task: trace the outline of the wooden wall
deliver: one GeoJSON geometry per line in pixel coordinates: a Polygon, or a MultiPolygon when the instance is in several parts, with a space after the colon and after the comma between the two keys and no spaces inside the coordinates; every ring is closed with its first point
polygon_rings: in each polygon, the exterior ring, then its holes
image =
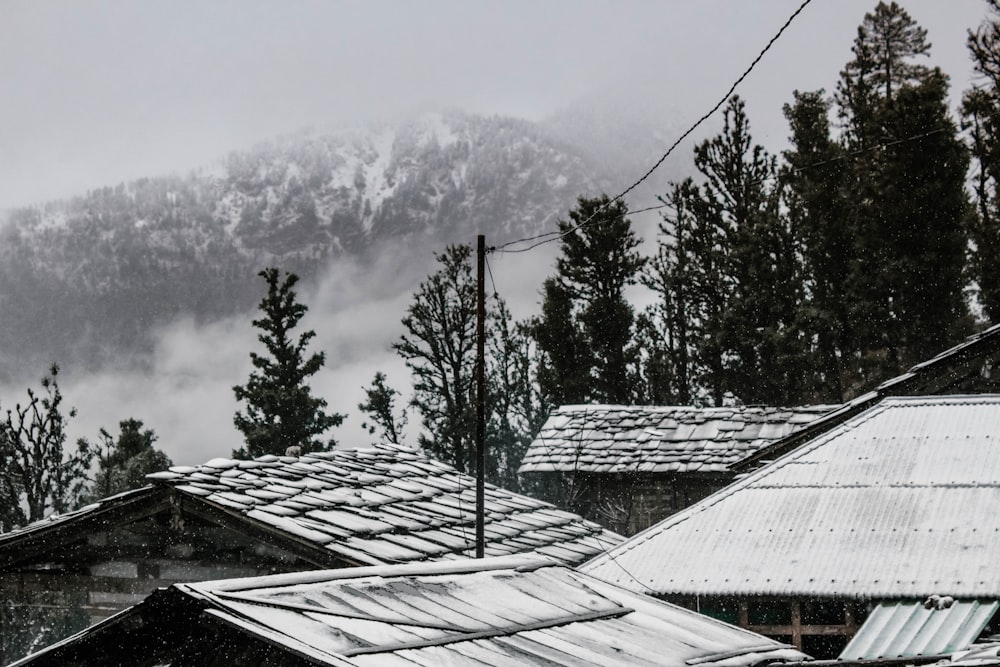
{"type": "Polygon", "coordinates": [[[730,473],[631,474],[606,474],[578,473],[574,475],[550,473],[531,473],[540,480],[539,487],[548,491],[544,499],[597,523],[607,529],[626,536],[631,536],[702,499],[732,482],[734,478],[730,473]]]}
{"type": "Polygon", "coordinates": [[[5,664],[59,640],[142,600],[154,590],[175,583],[242,577],[315,569],[316,565],[273,544],[253,540],[238,532],[186,514],[180,522],[176,513],[164,512],[105,531],[90,532],[48,551],[0,571],[0,664],[5,664]]]}
{"type": "Polygon", "coordinates": [[[818,659],[836,659],[875,606],[871,603],[847,598],[818,598],[751,596],[664,596],[667,601],[750,630],[791,645],[818,659]]]}

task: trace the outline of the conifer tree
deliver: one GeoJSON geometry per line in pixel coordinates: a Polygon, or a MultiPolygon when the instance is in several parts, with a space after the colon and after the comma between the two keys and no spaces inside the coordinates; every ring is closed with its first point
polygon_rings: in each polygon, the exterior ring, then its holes
{"type": "Polygon", "coordinates": [[[530,328],[545,358],[547,393],[554,402],[560,397],[571,402],[595,400],[600,402],[630,404],[637,399],[637,354],[634,345],[635,311],[625,297],[625,289],[636,282],[644,261],[636,249],[640,242],[631,227],[624,203],[611,200],[606,195],[592,199],[580,197],[576,208],[570,212],[568,221],[561,220],[558,225],[562,235],[561,253],[557,261],[557,274],[545,287],[542,316],[530,328]],[[582,393],[582,381],[586,376],[590,391],[582,393]],[[586,354],[577,348],[581,342],[586,342],[586,354]],[[571,387],[581,393],[573,395],[565,390],[571,387]]]}
{"type": "Polygon", "coordinates": [[[973,59],[975,72],[982,82],[964,93],[962,110],[964,127],[970,131],[970,146],[974,164],[973,186],[976,204],[970,231],[974,245],[971,258],[971,273],[979,288],[979,299],[991,323],[1000,321],[1000,243],[1000,0],[988,0],[992,16],[974,31],[969,31],[967,44],[973,59]]]}
{"type": "Polygon", "coordinates": [[[486,449],[488,480],[504,488],[521,492],[525,489],[517,470],[528,447],[548,416],[551,407],[540,390],[538,379],[538,358],[533,342],[524,325],[515,323],[505,303],[498,298],[488,320],[488,336],[486,354],[487,404],[489,417],[486,434],[486,449]]]}
{"type": "Polygon", "coordinates": [[[403,359],[412,373],[414,394],[411,404],[422,415],[425,432],[419,436],[420,445],[433,456],[454,466],[463,473],[470,469],[475,430],[474,396],[476,327],[475,322],[477,306],[476,289],[471,266],[471,247],[467,245],[450,245],[436,258],[440,268],[420,284],[402,322],[406,331],[392,347],[403,359]]]}
{"type": "Polygon", "coordinates": [[[170,459],[163,451],[154,448],[153,444],[158,438],[151,429],[144,429],[143,421],[132,418],[119,422],[120,432],[116,440],[106,429],[100,429],[100,439],[97,445],[88,445],[95,454],[98,465],[97,473],[87,492],[81,499],[81,503],[88,503],[125,491],[142,487],[147,483],[145,478],[147,474],[164,470],[173,464],[170,459]]]}
{"type": "Polygon", "coordinates": [[[368,415],[368,421],[361,424],[371,436],[378,432],[382,441],[398,445],[402,440],[403,432],[407,422],[407,417],[405,409],[398,413],[396,407],[396,399],[401,395],[398,391],[387,384],[386,374],[377,371],[369,388],[364,388],[366,399],[357,406],[361,412],[368,415]]]}
{"type": "Polygon", "coordinates": [[[677,210],[689,211],[693,222],[682,225],[694,302],[694,350],[701,372],[701,384],[707,389],[710,401],[721,406],[727,393],[746,403],[786,404],[798,395],[802,376],[800,336],[794,323],[799,286],[799,268],[790,230],[779,206],[779,189],[776,185],[776,159],[753,142],[743,101],[734,96],[725,108],[722,133],[695,148],[695,165],[704,180],[699,186],[688,185],[674,192],[683,199],[677,210]]]}
{"type": "Polygon", "coordinates": [[[582,404],[588,402],[592,396],[591,369],[593,365],[592,354],[582,327],[575,317],[573,298],[558,279],[550,277],[544,281],[542,293],[543,297],[541,315],[530,320],[527,324],[527,331],[536,342],[540,354],[538,380],[542,394],[552,405],[582,404]]]}
{"type": "Polygon", "coordinates": [[[854,57],[843,70],[836,98],[844,125],[843,148],[851,154],[850,223],[853,229],[854,258],[847,283],[850,326],[858,348],[850,360],[854,389],[861,390],[931,354],[960,336],[965,312],[961,276],[964,261],[966,205],[963,186],[967,160],[947,108],[947,76],[913,60],[930,52],[925,33],[898,4],[881,2],[864,19],[852,49],[854,57]]]}
{"type": "Polygon", "coordinates": [[[670,194],[662,200],[670,211],[659,225],[660,240],[657,252],[643,269],[640,282],[657,295],[657,299],[640,317],[638,325],[639,348],[642,355],[641,369],[646,403],[664,405],[690,405],[697,393],[694,339],[703,320],[699,311],[702,304],[697,296],[705,286],[704,276],[699,274],[699,265],[692,255],[691,240],[695,220],[688,204],[694,197],[694,184],[690,178],[674,186],[670,194]]]}
{"type": "MultiPolygon", "coordinates": [[[[403,322],[405,332],[393,346],[412,373],[414,395],[409,404],[422,416],[423,431],[419,436],[419,444],[431,455],[465,472],[473,472],[476,428],[476,288],[471,265],[471,246],[453,245],[436,257],[440,268],[418,286],[403,322]]],[[[537,379],[537,360],[524,327],[515,324],[505,303],[497,296],[487,302],[485,335],[486,425],[485,478],[490,482],[516,491],[522,486],[516,470],[532,437],[547,416],[548,406],[539,393],[537,379]]]]}
{"type": "Polygon", "coordinates": [[[299,277],[293,273],[286,273],[283,280],[277,268],[267,268],[258,273],[267,282],[267,293],[259,303],[260,317],[252,322],[259,331],[258,340],[266,347],[267,355],[249,353],[254,367],[245,385],[232,387],[236,398],[246,406],[234,415],[234,424],[243,434],[247,445],[233,452],[236,458],[251,458],[268,454],[283,455],[293,447],[299,447],[298,452],[327,451],[335,446],[335,440],[320,437],[331,428],[342,424],[345,415],[326,412],[326,400],[313,396],[307,380],[321,368],[325,361],[324,352],[307,353],[307,346],[316,333],[311,330],[300,333],[295,340],[293,331],[307,311],[307,306],[298,302],[294,289],[299,277]]]}
{"type": "Polygon", "coordinates": [[[798,309],[799,327],[816,339],[812,360],[803,389],[803,402],[839,402],[844,400],[847,380],[842,360],[851,356],[854,350],[847,308],[846,293],[850,268],[854,257],[854,231],[851,225],[850,204],[853,194],[848,188],[850,172],[844,149],[832,136],[829,118],[830,104],[822,91],[794,92],[794,102],[783,107],[790,126],[792,148],[784,153],[785,166],[782,170],[783,194],[791,228],[802,256],[803,292],[798,309]]]}

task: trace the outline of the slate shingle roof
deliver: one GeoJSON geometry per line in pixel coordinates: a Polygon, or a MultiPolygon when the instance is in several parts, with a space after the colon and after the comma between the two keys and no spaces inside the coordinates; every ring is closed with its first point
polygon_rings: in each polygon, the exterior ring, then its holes
{"type": "Polygon", "coordinates": [[[82,658],[109,654],[112,660],[153,634],[160,640],[144,655],[151,661],[173,664],[185,650],[189,655],[184,664],[217,664],[218,647],[238,646],[242,664],[259,657],[247,649],[255,639],[268,650],[279,649],[268,664],[289,664],[290,657],[306,658],[292,663],[365,667],[400,665],[595,667],[696,664],[711,667],[747,667],[764,662],[805,659],[802,653],[772,640],[690,611],[616,587],[542,558],[521,556],[457,562],[356,568],[178,585],[159,591],[141,605],[27,659],[24,665],[76,664],[82,658]]]}
{"type": "MultiPolygon", "coordinates": [[[[168,485],[185,494],[234,511],[251,520],[305,540],[355,563],[374,564],[458,558],[475,554],[475,478],[408,448],[382,444],[373,448],[310,454],[299,457],[264,456],[251,461],[216,459],[195,467],[176,466],[148,477],[159,485],[168,485]]],[[[569,564],[580,563],[620,542],[622,538],[589,521],[544,502],[486,484],[486,555],[500,555],[535,552],[569,564]]]]}
{"type": "Polygon", "coordinates": [[[758,450],[833,410],[837,406],[820,406],[781,408],[755,406],[707,408],[649,406],[577,405],[560,407],[550,416],[526,453],[519,472],[559,472],[626,473],[721,472],[758,450]]]}
{"type": "Polygon", "coordinates": [[[1000,395],[891,397],[733,484],[657,524],[583,566],[583,571],[632,589],[666,594],[713,595],[849,596],[863,598],[925,598],[931,594],[1000,599],[1000,512],[1000,395]]]}

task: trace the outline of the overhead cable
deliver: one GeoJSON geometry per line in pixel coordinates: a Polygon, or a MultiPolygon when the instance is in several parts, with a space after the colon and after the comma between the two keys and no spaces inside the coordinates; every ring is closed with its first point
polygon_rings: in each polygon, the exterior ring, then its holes
{"type": "Polygon", "coordinates": [[[488,250],[488,252],[525,252],[539,246],[564,237],[582,228],[591,222],[608,206],[624,197],[653,174],[676,148],[707,119],[722,107],[736,89],[746,78],[794,20],[812,0],[804,0],[785,22],[745,70],[715,105],[698,119],[694,124],[677,139],[647,172],[620,193],[598,208],[585,220],[563,232],[550,232],[506,243],[488,250]],[[507,249],[511,245],[535,241],[537,242],[525,248],[513,250],[507,249]]]}

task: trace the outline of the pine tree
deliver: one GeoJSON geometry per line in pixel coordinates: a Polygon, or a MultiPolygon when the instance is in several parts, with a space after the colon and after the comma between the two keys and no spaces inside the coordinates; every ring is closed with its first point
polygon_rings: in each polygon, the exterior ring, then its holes
{"type": "Polygon", "coordinates": [[[973,182],[976,205],[970,231],[974,245],[971,258],[971,273],[979,288],[978,297],[990,321],[995,323],[1000,321],[1000,250],[1000,0],[988,0],[992,16],[975,31],[969,31],[967,45],[973,58],[974,70],[982,78],[982,84],[964,93],[962,109],[964,127],[971,132],[970,144],[975,167],[973,182]]]}
{"type": "Polygon", "coordinates": [[[625,298],[625,288],[636,283],[644,261],[636,249],[640,242],[633,232],[624,203],[610,200],[606,195],[595,199],[580,197],[576,208],[570,212],[568,221],[558,222],[562,237],[561,253],[557,261],[557,274],[545,287],[542,316],[530,328],[546,358],[543,379],[548,397],[555,402],[560,398],[575,403],[595,400],[600,402],[630,404],[637,399],[637,354],[633,341],[635,317],[634,309],[625,298]],[[589,383],[589,390],[584,393],[583,378],[589,383]]]}
{"type": "Polygon", "coordinates": [[[720,406],[729,392],[745,403],[785,404],[799,394],[802,375],[800,337],[795,325],[796,304],[799,296],[799,269],[791,232],[779,206],[776,159],[753,142],[743,101],[734,96],[725,109],[722,133],[695,148],[695,165],[705,180],[699,187],[688,185],[675,192],[683,198],[677,209],[690,212],[692,223],[684,226],[694,309],[694,350],[710,400],[720,406]]]}
{"type": "Polygon", "coordinates": [[[234,424],[244,435],[246,446],[233,452],[236,458],[258,457],[267,454],[284,455],[290,448],[297,447],[299,452],[326,451],[334,447],[336,442],[319,437],[331,428],[342,424],[345,415],[325,412],[326,400],[313,396],[306,380],[318,371],[326,360],[322,351],[307,356],[306,349],[315,332],[311,330],[303,332],[294,340],[292,332],[308,309],[298,301],[294,289],[299,277],[287,272],[283,280],[277,268],[268,268],[258,273],[267,282],[267,293],[258,306],[263,316],[254,320],[253,325],[259,330],[258,339],[266,348],[267,356],[251,352],[250,357],[256,370],[251,373],[245,385],[233,387],[236,400],[246,403],[244,410],[235,413],[234,424]]]}
{"type": "Polygon", "coordinates": [[[515,324],[509,310],[502,300],[497,298],[495,307],[490,312],[486,353],[487,407],[489,416],[486,433],[487,480],[504,488],[521,492],[526,490],[517,471],[525,452],[547,417],[551,408],[541,391],[538,381],[538,357],[532,339],[523,324],[515,324]]]}
{"type": "MultiPolygon", "coordinates": [[[[865,121],[872,119],[876,109],[893,100],[895,92],[905,85],[918,85],[931,71],[926,67],[911,60],[918,56],[928,56],[930,50],[926,30],[915,23],[909,15],[896,1],[889,3],[879,2],[873,12],[867,13],[858,29],[852,50],[854,57],[842,71],[839,91],[841,107],[850,111],[854,129],[874,128],[878,125],[866,125],[865,121]]],[[[863,142],[863,135],[856,133],[853,138],[863,142]]]]}
{"type": "Polygon", "coordinates": [[[368,415],[368,421],[361,424],[366,429],[370,435],[375,435],[377,431],[382,441],[398,445],[402,441],[403,431],[407,422],[407,417],[405,409],[398,413],[396,407],[396,399],[401,395],[398,391],[387,384],[386,375],[377,371],[369,388],[364,388],[366,399],[358,405],[358,409],[363,413],[368,415]]]}
{"type": "Polygon", "coordinates": [[[881,2],[872,13],[866,14],[853,47],[854,57],[843,70],[836,98],[844,125],[843,146],[852,155],[850,224],[854,234],[854,257],[847,283],[849,324],[857,347],[851,360],[854,389],[861,389],[901,370],[955,339],[965,311],[960,274],[964,259],[966,206],[962,189],[967,161],[946,105],[947,78],[938,70],[915,63],[913,59],[930,53],[925,33],[898,4],[881,2]]]}
{"type": "Polygon", "coordinates": [[[172,465],[170,458],[163,452],[152,447],[158,436],[150,429],[144,429],[142,420],[127,419],[119,422],[120,430],[117,440],[105,429],[100,429],[100,439],[98,445],[88,445],[91,450],[95,452],[98,464],[98,470],[93,482],[80,503],[88,503],[125,491],[142,487],[146,484],[145,475],[163,470],[172,465]]]}
{"type": "Polygon", "coordinates": [[[702,321],[699,311],[700,304],[697,296],[704,282],[691,249],[691,237],[695,221],[687,203],[693,199],[694,182],[688,179],[682,183],[674,185],[670,194],[662,200],[670,211],[664,214],[659,227],[660,240],[657,252],[643,270],[640,281],[657,295],[657,300],[640,316],[637,329],[642,357],[641,365],[645,403],[664,405],[690,405],[697,393],[694,338],[702,321]]]}
{"type": "Polygon", "coordinates": [[[844,400],[847,380],[842,360],[851,356],[854,350],[845,294],[854,253],[854,235],[850,213],[849,167],[844,150],[832,135],[829,119],[830,103],[821,91],[801,93],[795,90],[793,104],[784,106],[784,113],[790,124],[792,149],[784,152],[785,165],[782,170],[783,194],[791,228],[802,256],[803,294],[798,307],[798,326],[815,341],[812,363],[804,387],[803,402],[839,402],[844,400]]]}
{"type": "Polygon", "coordinates": [[[890,136],[905,137],[924,135],[919,141],[905,141],[886,148],[886,183],[883,218],[894,251],[890,265],[894,315],[899,324],[900,370],[930,357],[968,335],[968,312],[964,292],[964,265],[968,240],[966,224],[970,211],[965,185],[968,168],[968,154],[949,111],[947,77],[936,68],[920,86],[902,86],[893,106],[887,111],[885,124],[890,136]]]}
{"type": "Polygon", "coordinates": [[[477,298],[471,263],[471,247],[467,245],[451,245],[435,258],[441,267],[419,286],[402,322],[406,331],[392,348],[403,358],[413,377],[414,396],[410,404],[422,414],[425,431],[419,437],[420,445],[433,456],[454,466],[465,473],[471,464],[475,430],[474,395],[475,347],[477,298]]]}
{"type": "Polygon", "coordinates": [[[527,330],[537,344],[541,358],[539,362],[538,381],[543,396],[554,405],[582,404],[591,400],[592,386],[590,375],[593,362],[586,335],[574,314],[574,302],[568,290],[555,278],[547,278],[543,284],[542,314],[528,321],[527,330]]]}
{"type": "MultiPolygon", "coordinates": [[[[410,405],[420,413],[424,432],[419,435],[419,444],[431,455],[464,471],[473,471],[476,427],[476,290],[471,263],[471,246],[453,245],[436,257],[440,267],[417,288],[403,322],[406,331],[393,346],[412,373],[414,392],[410,405]]],[[[525,326],[515,324],[505,303],[498,296],[487,302],[485,336],[486,423],[485,442],[485,476],[487,481],[514,490],[522,488],[517,471],[526,448],[548,414],[549,404],[544,401],[538,388],[538,361],[525,326]]],[[[382,409],[377,422],[384,423],[390,410],[382,409]]],[[[370,401],[361,409],[369,408],[376,402],[370,401]]]]}

